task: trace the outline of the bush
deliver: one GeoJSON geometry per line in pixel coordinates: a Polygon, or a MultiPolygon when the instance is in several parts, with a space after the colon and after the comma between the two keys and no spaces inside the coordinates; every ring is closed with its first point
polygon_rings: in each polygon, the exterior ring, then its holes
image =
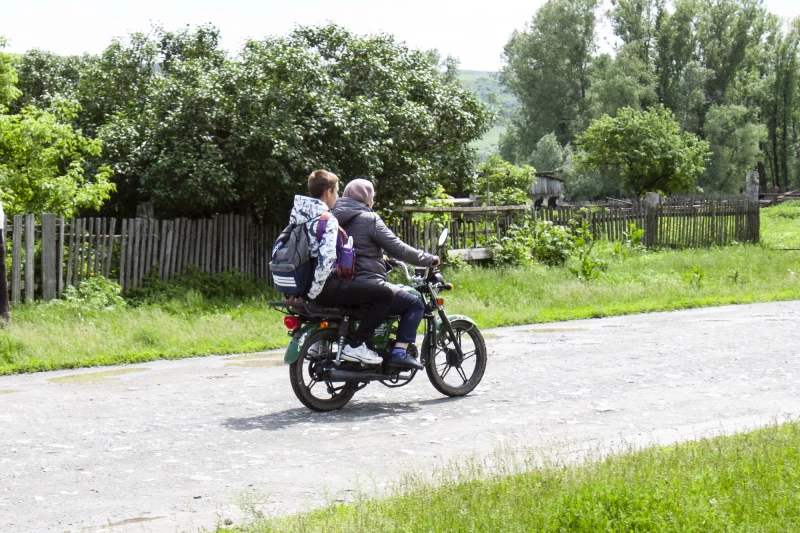
{"type": "Polygon", "coordinates": [[[533,239],[533,235],[530,224],[526,221],[522,226],[512,225],[509,229],[508,234],[499,240],[493,238],[491,246],[493,264],[500,266],[517,266],[531,263],[532,257],[532,252],[534,244],[533,239]]]}
{"type": "Polygon", "coordinates": [[[494,264],[502,266],[510,266],[528,264],[533,261],[550,266],[560,266],[565,264],[575,248],[574,238],[569,228],[554,225],[551,221],[539,221],[534,224],[526,222],[521,225],[515,225],[510,228],[508,234],[500,240],[495,240],[492,246],[492,257],[494,264]]]}
{"type": "Polygon", "coordinates": [[[181,300],[191,304],[197,304],[204,300],[213,301],[235,300],[239,301],[259,297],[270,298],[275,296],[275,292],[264,282],[237,270],[211,274],[203,272],[196,266],[190,265],[185,273],[177,276],[169,282],[164,282],[159,278],[155,269],[145,277],[142,287],[137,288],[126,291],[125,297],[137,305],[152,304],[162,304],[172,300],[181,300]]]}
{"type": "Polygon", "coordinates": [[[60,305],[67,305],[77,309],[88,310],[111,309],[125,306],[126,302],[121,296],[121,287],[116,283],[107,279],[102,276],[93,276],[80,282],[77,287],[71,285],[66,287],[61,300],[55,300],[53,304],[60,305]]]}
{"type": "Polygon", "coordinates": [[[538,221],[533,229],[533,245],[532,256],[535,261],[551,266],[559,266],[564,265],[575,249],[575,244],[572,233],[569,229],[562,226],[557,226],[549,221],[538,221]]]}

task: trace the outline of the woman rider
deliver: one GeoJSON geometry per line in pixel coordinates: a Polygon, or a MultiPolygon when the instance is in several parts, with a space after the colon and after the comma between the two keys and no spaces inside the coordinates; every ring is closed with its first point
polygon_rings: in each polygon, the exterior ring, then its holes
{"type": "Polygon", "coordinates": [[[395,346],[391,354],[391,364],[398,367],[413,369],[422,369],[423,365],[415,358],[407,353],[408,344],[415,340],[417,329],[424,313],[424,304],[419,298],[387,282],[388,266],[384,258],[385,253],[404,262],[419,266],[437,266],[440,260],[437,256],[423,252],[405,244],[388,228],[379,215],[372,210],[375,193],[372,183],[364,179],[355,179],[346,185],[342,197],[337,200],[332,212],[345,232],[352,237],[356,256],[355,279],[359,281],[366,281],[392,288],[394,296],[388,315],[401,315],[395,346]]]}

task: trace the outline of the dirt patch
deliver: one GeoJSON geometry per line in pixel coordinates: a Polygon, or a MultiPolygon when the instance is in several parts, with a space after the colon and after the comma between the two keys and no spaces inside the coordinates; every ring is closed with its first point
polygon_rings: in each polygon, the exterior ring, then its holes
{"type": "Polygon", "coordinates": [[[101,382],[118,381],[115,376],[145,371],[150,369],[144,368],[128,368],[126,369],[119,369],[93,373],[77,374],[48,379],[49,382],[59,384],[71,384],[92,383],[101,382]]]}

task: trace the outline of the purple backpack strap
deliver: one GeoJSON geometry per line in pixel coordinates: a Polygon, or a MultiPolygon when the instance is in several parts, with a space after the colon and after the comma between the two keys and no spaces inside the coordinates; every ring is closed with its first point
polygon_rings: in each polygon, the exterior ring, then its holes
{"type": "Polygon", "coordinates": [[[320,217],[319,224],[318,222],[316,233],[317,242],[321,242],[323,236],[327,225],[327,222],[331,215],[323,216],[327,213],[323,213],[320,217]]]}

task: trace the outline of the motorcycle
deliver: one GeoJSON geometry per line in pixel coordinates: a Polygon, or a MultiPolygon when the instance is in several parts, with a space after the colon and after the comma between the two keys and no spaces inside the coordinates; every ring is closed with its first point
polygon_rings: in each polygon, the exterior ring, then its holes
{"type": "MultiPolygon", "coordinates": [[[[303,405],[314,411],[331,411],[343,408],[356,393],[372,382],[378,382],[390,388],[404,387],[413,380],[418,370],[391,366],[389,356],[396,340],[392,337],[400,316],[388,316],[377,329],[366,345],[384,358],[384,362],[377,366],[342,360],[342,350],[363,315],[363,309],[356,307],[337,307],[325,306],[312,300],[303,303],[285,302],[269,302],[270,306],[284,313],[284,325],[288,328],[291,339],[285,353],[284,362],[289,365],[292,390],[303,405]]],[[[440,292],[453,290],[453,285],[445,282],[439,268],[419,267],[411,275],[407,265],[399,261],[389,261],[393,268],[401,268],[410,285],[401,288],[420,298],[425,305],[425,335],[419,350],[413,343],[408,346],[409,354],[418,357],[435,389],[446,396],[455,397],[467,395],[479,384],[485,371],[487,356],[485,342],[475,322],[467,316],[446,314],[440,292]]],[[[438,244],[440,251],[449,233],[446,228],[439,237],[438,244]]]]}

